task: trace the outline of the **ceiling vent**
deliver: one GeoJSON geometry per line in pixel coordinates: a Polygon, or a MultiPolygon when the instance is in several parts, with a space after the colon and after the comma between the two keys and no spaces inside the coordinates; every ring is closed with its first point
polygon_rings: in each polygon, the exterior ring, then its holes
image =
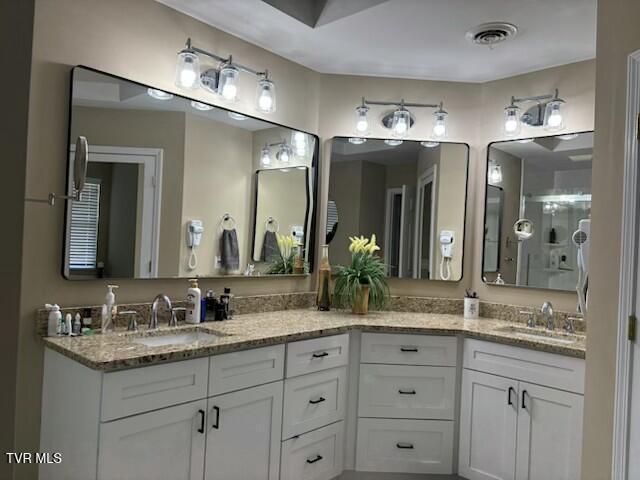
{"type": "Polygon", "coordinates": [[[506,40],[515,36],[518,30],[516,26],[510,23],[498,22],[493,22],[491,23],[484,23],[470,30],[466,34],[466,38],[473,43],[491,47],[506,40]]]}

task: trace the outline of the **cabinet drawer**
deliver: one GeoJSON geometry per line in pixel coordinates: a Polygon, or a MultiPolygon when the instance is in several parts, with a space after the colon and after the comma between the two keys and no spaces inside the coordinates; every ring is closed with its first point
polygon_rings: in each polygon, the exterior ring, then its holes
{"type": "Polygon", "coordinates": [[[456,367],[435,367],[392,365],[379,365],[363,364],[360,368],[359,404],[358,415],[364,417],[435,419],[453,420],[454,416],[456,367]]]}
{"type": "Polygon", "coordinates": [[[267,347],[218,355],[210,358],[209,375],[209,396],[217,395],[283,379],[284,369],[284,345],[276,345],[267,347]]]}
{"type": "Polygon", "coordinates": [[[206,397],[208,376],[208,358],[200,358],[166,364],[162,364],[109,373],[105,373],[103,377],[101,421],[107,421],[139,413],[153,410],[206,397]]]}
{"type": "Polygon", "coordinates": [[[330,480],[341,474],[343,470],[344,444],[344,422],[341,421],[295,438],[285,441],[282,446],[281,480],[330,480]]]}
{"type": "Polygon", "coordinates": [[[287,363],[286,374],[287,378],[323,370],[340,366],[347,365],[348,359],[349,338],[348,334],[339,335],[320,338],[289,343],[287,346],[287,363]]]}
{"type": "Polygon", "coordinates": [[[387,334],[365,333],[362,335],[361,358],[362,363],[398,364],[405,365],[455,366],[457,359],[457,337],[396,334],[387,334]]]}
{"type": "Polygon", "coordinates": [[[356,458],[356,470],[361,471],[409,473],[419,474],[423,473],[446,474],[452,473],[453,436],[453,421],[412,420],[380,419],[359,419],[356,458]]]}
{"type": "Polygon", "coordinates": [[[285,380],[284,414],[283,423],[283,440],[329,424],[344,419],[347,384],[347,371],[346,366],[334,369],[285,380]]]}
{"type": "Polygon", "coordinates": [[[584,393],[584,376],[585,370],[584,361],[580,359],[523,348],[472,339],[466,339],[464,343],[464,367],[470,369],[498,375],[560,389],[582,394],[584,393]]]}

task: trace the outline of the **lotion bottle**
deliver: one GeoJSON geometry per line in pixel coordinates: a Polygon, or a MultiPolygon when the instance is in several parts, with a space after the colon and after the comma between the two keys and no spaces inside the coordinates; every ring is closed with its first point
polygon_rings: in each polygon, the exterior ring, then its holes
{"type": "Polygon", "coordinates": [[[47,336],[55,336],[61,333],[60,325],[61,326],[62,315],[60,311],[60,307],[56,304],[46,304],[45,307],[49,312],[48,319],[48,327],[47,336]]]}
{"type": "Polygon", "coordinates": [[[102,313],[103,317],[102,326],[102,333],[115,330],[115,319],[117,311],[117,307],[115,295],[114,290],[120,287],[116,285],[107,285],[108,291],[105,298],[105,302],[102,313]]]}
{"type": "Polygon", "coordinates": [[[193,324],[197,324],[201,322],[201,312],[200,314],[202,296],[199,288],[197,279],[189,279],[191,285],[187,292],[187,302],[185,316],[186,323],[193,324]]]}

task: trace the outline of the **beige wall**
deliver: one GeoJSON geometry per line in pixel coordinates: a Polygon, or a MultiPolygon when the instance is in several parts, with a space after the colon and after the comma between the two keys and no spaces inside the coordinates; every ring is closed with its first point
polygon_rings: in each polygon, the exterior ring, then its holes
{"type": "Polygon", "coordinates": [[[615,371],[616,329],[619,269],[620,241],[611,241],[612,231],[616,234],[621,231],[621,215],[625,134],[627,56],[640,48],[640,29],[637,22],[640,17],[640,3],[636,0],[608,0],[598,2],[598,31],[596,89],[596,129],[593,166],[592,205],[592,252],[609,252],[605,255],[592,255],[590,266],[589,293],[590,297],[589,326],[586,382],[583,463],[582,471],[584,480],[598,480],[610,477],[615,371]]]}

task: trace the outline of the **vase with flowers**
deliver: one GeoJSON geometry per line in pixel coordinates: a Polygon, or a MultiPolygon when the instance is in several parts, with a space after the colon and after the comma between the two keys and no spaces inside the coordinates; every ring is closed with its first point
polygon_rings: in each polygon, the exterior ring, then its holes
{"type": "Polygon", "coordinates": [[[351,264],[344,266],[337,266],[336,271],[334,293],[334,301],[337,306],[345,308],[350,306],[354,314],[366,314],[370,308],[379,310],[385,307],[389,294],[389,290],[386,278],[386,266],[376,252],[381,249],[376,243],[375,233],[370,239],[362,236],[358,237],[350,237],[351,264]]]}
{"type": "Polygon", "coordinates": [[[265,273],[271,275],[294,274],[301,274],[308,273],[308,263],[304,261],[302,247],[294,236],[290,235],[283,235],[276,233],[278,249],[278,255],[270,263],[265,273]]]}

